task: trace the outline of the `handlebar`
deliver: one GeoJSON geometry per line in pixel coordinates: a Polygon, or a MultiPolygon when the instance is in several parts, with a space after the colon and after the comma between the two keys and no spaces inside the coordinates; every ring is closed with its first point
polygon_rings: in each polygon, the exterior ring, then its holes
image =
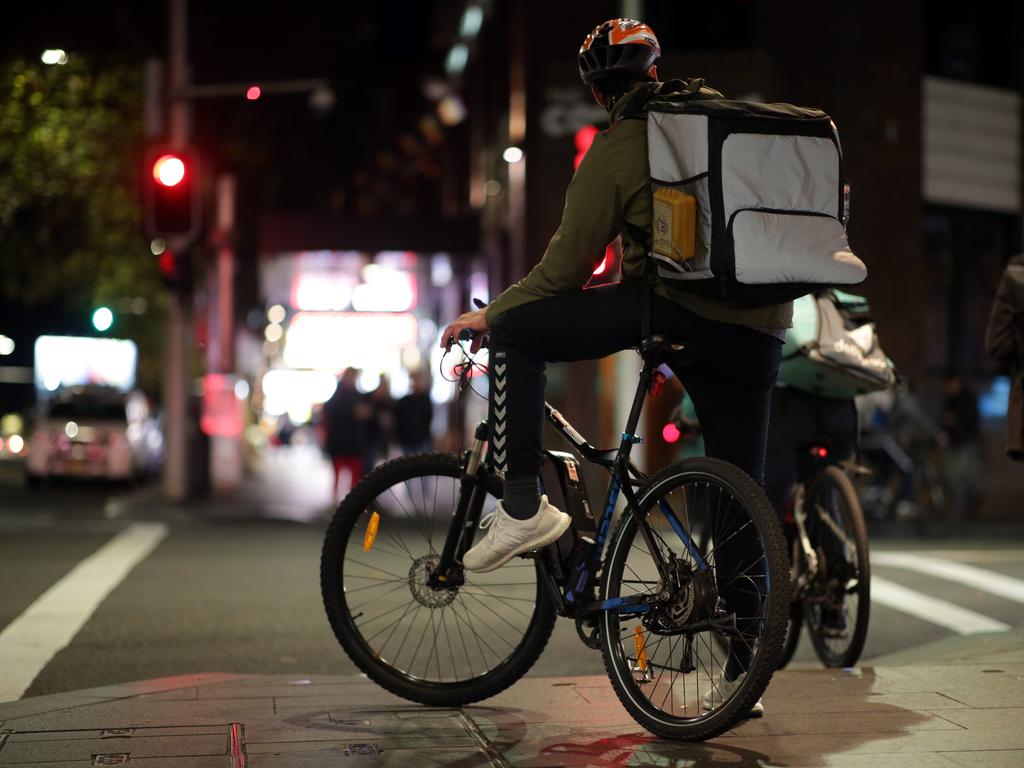
{"type": "MultiPolygon", "coordinates": [[[[475,336],[474,332],[469,329],[464,329],[459,333],[458,341],[472,341],[475,336]]],[[[477,309],[484,309],[488,304],[477,298],[473,298],[472,302],[477,309]]],[[[450,335],[445,344],[446,354],[455,343],[455,338],[450,335]]],[[[487,347],[486,341],[481,346],[481,348],[487,347]]]]}

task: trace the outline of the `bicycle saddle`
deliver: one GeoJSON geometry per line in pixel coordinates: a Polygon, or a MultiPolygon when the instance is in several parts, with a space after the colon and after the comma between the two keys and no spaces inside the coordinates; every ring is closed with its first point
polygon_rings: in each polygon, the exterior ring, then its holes
{"type": "Polygon", "coordinates": [[[655,366],[663,364],[689,364],[697,357],[697,348],[685,341],[673,338],[667,335],[655,335],[643,339],[638,350],[645,362],[655,366]]]}

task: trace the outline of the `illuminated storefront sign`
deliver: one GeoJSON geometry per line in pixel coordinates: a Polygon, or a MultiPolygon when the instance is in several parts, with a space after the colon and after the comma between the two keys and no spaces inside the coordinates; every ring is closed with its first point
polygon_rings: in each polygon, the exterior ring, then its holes
{"type": "MultiPolygon", "coordinates": [[[[400,349],[417,344],[417,321],[413,315],[406,313],[367,313],[359,312],[313,313],[300,312],[290,322],[285,341],[283,361],[290,368],[339,372],[348,367],[371,368],[400,354],[400,349]]],[[[388,365],[376,370],[389,370],[388,365]]]]}
{"type": "Polygon", "coordinates": [[[292,290],[292,305],[299,310],[308,311],[338,311],[347,309],[351,303],[353,291],[356,281],[353,277],[345,274],[308,272],[295,275],[292,290]]]}
{"type": "Polygon", "coordinates": [[[352,294],[352,308],[359,312],[405,312],[414,308],[416,303],[416,284],[414,276],[409,272],[389,269],[380,265],[372,264],[363,269],[364,282],[356,286],[352,294]]]}
{"type": "Polygon", "coordinates": [[[392,269],[379,264],[370,264],[363,267],[361,283],[354,275],[335,272],[299,271],[293,276],[291,302],[294,307],[302,311],[339,311],[351,309],[358,312],[408,312],[416,306],[417,290],[415,276],[408,271],[392,269]]]}
{"type": "Polygon", "coordinates": [[[265,374],[262,380],[262,388],[264,399],[264,412],[271,416],[289,415],[295,423],[302,423],[309,420],[313,406],[326,402],[334,392],[337,386],[335,374],[325,371],[272,370],[265,374]]]}

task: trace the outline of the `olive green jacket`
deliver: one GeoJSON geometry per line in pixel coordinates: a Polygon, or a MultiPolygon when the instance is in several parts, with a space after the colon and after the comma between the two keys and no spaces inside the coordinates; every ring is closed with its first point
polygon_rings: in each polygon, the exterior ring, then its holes
{"type": "MultiPolygon", "coordinates": [[[[610,127],[597,135],[579,166],[567,190],[562,219],[541,260],[526,277],[506,289],[487,306],[486,316],[490,324],[502,313],[526,303],[583,289],[603,255],[607,245],[621,234],[623,280],[643,277],[648,256],[644,242],[651,242],[652,194],[647,155],[646,104],[652,97],[685,90],[693,92],[693,98],[721,98],[721,93],[702,86],[703,80],[674,80],[663,83],[642,83],[623,96],[615,104],[610,116],[610,127]]],[[[753,308],[729,300],[697,296],[654,278],[655,292],[708,319],[756,327],[777,329],[791,327],[792,301],[753,308]]]]}

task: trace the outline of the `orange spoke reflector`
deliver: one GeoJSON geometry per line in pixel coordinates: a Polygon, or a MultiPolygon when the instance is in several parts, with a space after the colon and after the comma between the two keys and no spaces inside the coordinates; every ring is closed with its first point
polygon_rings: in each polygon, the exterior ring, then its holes
{"type": "Polygon", "coordinates": [[[647,667],[647,660],[644,633],[642,626],[638,625],[634,628],[635,652],[636,660],[638,668],[642,671],[646,671],[647,667]]]}
{"type": "Polygon", "coordinates": [[[365,551],[369,552],[373,545],[379,528],[380,516],[378,512],[372,512],[364,537],[363,546],[365,551]]]}

